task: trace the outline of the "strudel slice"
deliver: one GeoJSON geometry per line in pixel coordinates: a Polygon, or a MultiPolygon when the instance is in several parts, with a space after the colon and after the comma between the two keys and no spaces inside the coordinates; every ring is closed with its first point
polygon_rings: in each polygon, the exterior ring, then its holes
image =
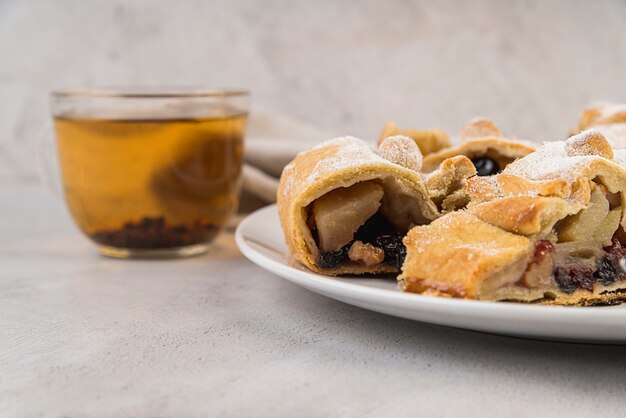
{"type": "Polygon", "coordinates": [[[626,174],[626,151],[613,151],[607,140],[599,132],[591,130],[572,137],[566,141],[546,143],[535,152],[508,165],[501,174],[488,178],[474,177],[467,182],[466,188],[471,199],[467,209],[446,214],[430,224],[413,228],[404,240],[407,254],[399,280],[402,289],[409,292],[461,298],[497,301],[516,301],[576,305],[607,303],[626,298],[626,274],[623,269],[626,255],[625,212],[626,174]]]}
{"type": "Polygon", "coordinates": [[[340,138],[328,141],[298,155],[284,170],[281,176],[277,196],[279,215],[286,242],[293,257],[314,271],[329,275],[393,273],[398,272],[404,258],[402,238],[412,226],[426,224],[440,216],[440,211],[430,197],[420,173],[422,156],[414,140],[401,136],[384,138],[377,150],[364,141],[351,137],[340,138]]]}

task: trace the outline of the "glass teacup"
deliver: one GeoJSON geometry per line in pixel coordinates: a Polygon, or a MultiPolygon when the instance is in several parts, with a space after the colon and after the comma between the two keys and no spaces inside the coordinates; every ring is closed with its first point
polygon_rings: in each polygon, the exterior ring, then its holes
{"type": "Polygon", "coordinates": [[[246,91],[150,87],[117,87],[113,88],[63,90],[51,93],[51,102],[65,201],[76,224],[98,247],[102,254],[115,257],[169,257],[199,254],[207,250],[209,244],[225,226],[237,208],[241,182],[241,172],[249,96],[246,91]]]}

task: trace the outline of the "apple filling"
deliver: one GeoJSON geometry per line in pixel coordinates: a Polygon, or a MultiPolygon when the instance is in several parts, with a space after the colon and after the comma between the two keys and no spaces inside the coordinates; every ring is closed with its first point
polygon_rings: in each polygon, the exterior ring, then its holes
{"type": "Polygon", "coordinates": [[[609,286],[618,281],[626,280],[626,274],[620,266],[626,256],[626,251],[620,239],[624,233],[620,223],[622,215],[621,200],[618,194],[612,194],[602,185],[596,184],[592,191],[589,206],[576,214],[567,217],[556,224],[552,234],[536,244],[535,253],[519,283],[521,285],[530,289],[556,288],[567,295],[581,289],[593,292],[596,285],[609,286]]]}
{"type": "Polygon", "coordinates": [[[408,229],[410,222],[401,213],[392,220],[387,208],[394,205],[397,209],[398,204],[390,205],[388,201],[391,195],[385,193],[385,188],[378,182],[373,180],[357,183],[351,186],[330,191],[314,201],[309,207],[308,225],[319,250],[318,265],[323,268],[332,268],[344,263],[356,263],[360,265],[373,266],[383,263],[397,266],[399,270],[407,253],[401,239],[408,229]]]}

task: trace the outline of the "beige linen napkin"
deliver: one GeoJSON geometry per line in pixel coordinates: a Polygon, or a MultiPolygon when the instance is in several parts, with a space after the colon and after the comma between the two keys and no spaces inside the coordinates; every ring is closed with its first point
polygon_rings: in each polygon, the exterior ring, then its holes
{"type": "Polygon", "coordinates": [[[333,135],[322,130],[277,112],[265,109],[255,109],[251,114],[249,119],[245,146],[243,174],[243,189],[240,207],[240,212],[245,213],[276,201],[276,192],[279,177],[285,165],[294,158],[296,154],[325,140],[333,137],[333,135]]]}

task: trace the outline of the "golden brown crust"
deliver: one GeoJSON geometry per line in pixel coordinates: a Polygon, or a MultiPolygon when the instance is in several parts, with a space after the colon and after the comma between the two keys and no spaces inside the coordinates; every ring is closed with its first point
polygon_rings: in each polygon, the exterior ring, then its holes
{"type": "Polygon", "coordinates": [[[594,129],[590,129],[579,134],[571,137],[566,141],[564,147],[566,155],[570,157],[581,156],[591,156],[595,155],[603,157],[607,159],[612,159],[614,156],[611,146],[605,137],[598,131],[594,129]]]}
{"type": "Polygon", "coordinates": [[[483,202],[489,201],[503,197],[501,189],[498,183],[498,178],[494,176],[476,176],[467,180],[464,186],[464,190],[468,195],[470,199],[469,206],[471,206],[483,202]]]}
{"type": "Polygon", "coordinates": [[[517,281],[525,269],[532,246],[531,241],[527,238],[504,231],[481,220],[467,211],[451,212],[428,225],[414,227],[408,234],[404,240],[407,250],[407,254],[399,280],[404,291],[422,293],[428,288],[442,294],[463,298],[480,298],[484,287],[488,286],[490,279],[499,278],[505,280],[517,281]]]}
{"type": "Polygon", "coordinates": [[[502,173],[510,179],[515,177],[522,178],[537,189],[542,189],[545,196],[547,191],[559,191],[564,198],[584,204],[588,204],[591,190],[590,181],[597,178],[600,183],[604,184],[611,193],[617,193],[624,190],[626,175],[626,166],[625,151],[621,150],[613,151],[613,159],[609,159],[599,155],[599,149],[603,148],[602,139],[598,137],[599,133],[586,131],[572,137],[565,141],[546,142],[540,149],[524,158],[509,165],[502,173]],[[577,153],[572,153],[571,149],[577,149],[577,153]]]}
{"type": "Polygon", "coordinates": [[[575,205],[561,198],[524,195],[520,196],[506,197],[472,206],[467,210],[483,221],[509,232],[521,235],[532,235],[542,233],[546,235],[554,226],[556,222],[582,209],[584,205],[575,205]]]}
{"type": "Polygon", "coordinates": [[[411,138],[418,146],[423,156],[429,154],[451,146],[451,142],[446,132],[440,129],[423,130],[411,129],[408,130],[400,129],[393,123],[389,122],[384,127],[378,139],[378,144],[380,145],[384,139],[390,136],[402,135],[411,138]]]}
{"type": "Polygon", "coordinates": [[[397,272],[396,267],[391,265],[363,266],[356,263],[346,262],[332,269],[320,268],[317,263],[320,254],[307,222],[309,205],[318,198],[333,190],[369,180],[379,182],[385,191],[380,211],[402,211],[390,217],[392,221],[406,222],[405,229],[409,223],[420,224],[429,222],[439,216],[439,212],[430,199],[419,173],[389,161],[378,155],[370,145],[356,138],[344,137],[326,142],[298,155],[291,163],[286,166],[281,176],[277,194],[279,217],[287,245],[293,257],[313,271],[329,275],[352,274],[375,274],[397,272]]]}
{"type": "Polygon", "coordinates": [[[496,176],[482,177],[474,177],[468,180],[465,186],[466,191],[470,197],[470,206],[506,197],[510,197],[524,195],[531,195],[566,198],[571,192],[572,186],[566,181],[561,179],[557,179],[546,181],[531,181],[505,172],[496,176]]]}

